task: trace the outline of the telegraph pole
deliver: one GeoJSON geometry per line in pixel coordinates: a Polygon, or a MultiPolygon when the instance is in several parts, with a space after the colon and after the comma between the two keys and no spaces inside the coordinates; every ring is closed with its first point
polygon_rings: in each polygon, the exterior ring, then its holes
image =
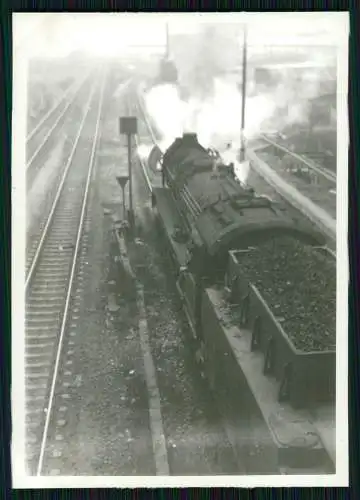
{"type": "Polygon", "coordinates": [[[243,40],[242,77],[242,98],[241,121],[240,146],[240,162],[245,161],[245,138],[244,134],[245,126],[245,114],[246,92],[247,66],[247,27],[245,23],[243,34],[244,35],[243,40]]]}
{"type": "Polygon", "coordinates": [[[132,135],[131,133],[127,133],[127,145],[128,165],[129,187],[129,217],[130,225],[132,225],[133,221],[133,196],[132,175],[132,168],[131,147],[131,141],[132,135]]]}

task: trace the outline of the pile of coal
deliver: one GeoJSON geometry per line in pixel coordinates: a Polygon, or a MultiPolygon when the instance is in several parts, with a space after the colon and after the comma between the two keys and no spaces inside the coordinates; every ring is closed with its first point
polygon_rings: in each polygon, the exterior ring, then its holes
{"type": "Polygon", "coordinates": [[[317,250],[291,237],[280,237],[269,240],[255,249],[239,257],[239,263],[242,273],[247,280],[256,286],[295,347],[303,351],[323,351],[335,349],[336,339],[336,271],[332,257],[317,250]]]}

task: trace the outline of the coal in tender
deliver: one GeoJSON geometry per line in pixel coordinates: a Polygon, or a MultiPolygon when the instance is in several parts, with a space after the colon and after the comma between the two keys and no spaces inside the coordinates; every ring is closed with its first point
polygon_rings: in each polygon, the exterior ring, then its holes
{"type": "Polygon", "coordinates": [[[336,339],[336,270],[331,256],[323,253],[291,237],[278,237],[269,240],[251,251],[238,257],[240,269],[246,279],[256,286],[296,348],[303,351],[325,351],[335,349],[336,339]]]}

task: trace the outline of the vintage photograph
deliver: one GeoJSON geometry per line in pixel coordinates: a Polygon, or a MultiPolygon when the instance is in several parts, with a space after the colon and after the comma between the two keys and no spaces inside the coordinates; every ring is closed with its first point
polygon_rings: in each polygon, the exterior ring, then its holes
{"type": "Polygon", "coordinates": [[[347,486],[348,477],[347,390],[347,227],[348,123],[347,110],[348,18],[346,13],[283,13],[178,14],[62,13],[13,14],[13,193],[12,462],[14,487],[129,486],[347,486]]]}

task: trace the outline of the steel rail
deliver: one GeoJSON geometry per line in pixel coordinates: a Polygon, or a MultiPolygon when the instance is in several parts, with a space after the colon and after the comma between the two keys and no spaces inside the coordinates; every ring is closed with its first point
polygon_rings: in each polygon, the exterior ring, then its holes
{"type": "Polygon", "coordinates": [[[71,152],[64,170],[64,172],[58,188],[48,217],[43,231],[36,251],[31,264],[28,272],[26,276],[25,285],[25,293],[28,288],[32,278],[41,253],[42,248],[44,244],[46,238],[58,204],[63,188],[66,179],[73,160],[74,155],[87,117],[90,109],[90,105],[95,91],[95,85],[94,85],[90,94],[82,120],[74,143],[71,152]]]}
{"type": "Polygon", "coordinates": [[[154,144],[158,145],[157,140],[155,136],[154,132],[148,118],[141,101],[140,95],[137,93],[138,102],[138,106],[140,109],[144,118],[144,120],[151,136],[152,140],[154,144]]]}
{"type": "MultiPolygon", "coordinates": [[[[139,158],[139,159],[143,174],[144,175],[145,181],[150,192],[151,194],[153,190],[153,187],[146,168],[144,160],[140,157],[139,158]]],[[[138,149],[139,146],[139,141],[137,135],[135,135],[134,138],[135,144],[138,149]]],[[[131,112],[131,108],[129,104],[128,106],[128,113],[130,113],[131,112]]]]}
{"type": "MultiPolygon", "coordinates": [[[[57,127],[60,121],[64,116],[67,111],[78,95],[79,90],[83,87],[89,75],[84,79],[80,83],[76,88],[74,95],[72,95],[70,99],[66,104],[61,113],[57,118],[50,129],[41,142],[26,164],[26,170],[28,170],[32,165],[34,161],[49,139],[57,127]]],[[[26,139],[28,144],[30,139],[31,140],[33,136],[38,130],[43,123],[36,125],[36,131],[31,131],[31,137],[26,139]]],[[[57,109],[60,103],[58,103],[57,109]]],[[[54,109],[52,113],[56,110],[54,109]]]]}
{"type": "Polygon", "coordinates": [[[305,165],[310,169],[321,175],[330,181],[336,183],[336,174],[327,169],[321,167],[303,156],[296,153],[292,151],[285,146],[281,145],[264,135],[261,135],[261,138],[271,145],[281,150],[301,162],[305,165]]]}
{"type": "Polygon", "coordinates": [[[266,182],[290,204],[316,225],[334,242],[336,241],[336,221],[322,208],[308,198],[292,185],[287,182],[263,160],[257,156],[256,152],[252,151],[248,149],[247,154],[253,168],[260,176],[264,178],[266,182]]]}
{"type": "Polygon", "coordinates": [[[65,91],[55,103],[48,111],[39,121],[27,136],[26,139],[26,143],[28,143],[43,124],[56,110],[60,105],[68,96],[75,88],[75,93],[85,82],[90,74],[89,74],[82,78],[80,82],[76,81],[68,88],[65,91]]]}
{"type": "Polygon", "coordinates": [[[56,383],[60,363],[60,359],[69,310],[70,306],[72,289],[74,280],[76,267],[78,259],[81,239],[87,203],[88,201],[90,183],[93,171],[95,155],[99,137],[100,123],[104,89],[106,74],[104,74],[101,86],[99,102],[97,114],[96,125],[89,163],[89,167],[84,194],[79,223],[75,248],[72,261],[72,266],[69,279],[64,310],[62,320],[54,370],[53,374],[44,427],[37,470],[37,476],[41,475],[47,438],[52,410],[56,383]]]}

